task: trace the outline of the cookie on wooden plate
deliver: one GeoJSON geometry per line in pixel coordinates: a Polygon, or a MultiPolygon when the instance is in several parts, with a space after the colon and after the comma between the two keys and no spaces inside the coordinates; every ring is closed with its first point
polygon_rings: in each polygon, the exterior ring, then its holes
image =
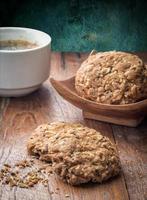
{"type": "Polygon", "coordinates": [[[88,58],[82,63],[79,69],[76,74],[75,83],[75,87],[79,95],[90,100],[100,103],[109,104],[127,104],[136,102],[147,98],[147,67],[140,58],[136,55],[130,54],[131,53],[112,51],[107,52],[103,52],[95,53],[90,54],[88,58]]]}
{"type": "Polygon", "coordinates": [[[116,149],[115,145],[106,137],[102,136],[100,133],[93,129],[84,126],[80,124],[73,123],[55,122],[57,123],[46,124],[39,126],[35,131],[31,137],[28,142],[28,150],[31,155],[35,155],[41,160],[48,162],[52,162],[55,173],[63,180],[73,185],[77,185],[82,183],[91,182],[101,182],[106,180],[118,174],[120,170],[120,163],[116,149]]]}

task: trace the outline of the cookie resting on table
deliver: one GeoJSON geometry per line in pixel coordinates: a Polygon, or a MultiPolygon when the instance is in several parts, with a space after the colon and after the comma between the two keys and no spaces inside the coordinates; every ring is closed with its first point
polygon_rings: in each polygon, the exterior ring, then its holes
{"type": "Polygon", "coordinates": [[[77,185],[82,183],[93,182],[98,182],[100,183],[116,175],[120,172],[120,163],[116,149],[115,145],[106,137],[101,135],[100,133],[93,129],[84,126],[80,124],[59,122],[55,122],[53,123],[40,125],[33,133],[31,137],[28,142],[28,152],[43,161],[52,163],[54,172],[64,181],[69,183],[73,185],[77,185]]]}

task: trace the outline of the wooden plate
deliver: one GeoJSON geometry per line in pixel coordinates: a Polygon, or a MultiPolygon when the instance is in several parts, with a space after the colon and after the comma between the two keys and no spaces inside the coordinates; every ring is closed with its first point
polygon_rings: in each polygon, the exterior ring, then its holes
{"type": "Polygon", "coordinates": [[[141,123],[141,122],[147,114],[147,99],[136,103],[123,105],[112,105],[97,103],[94,102],[83,98],[78,95],[76,91],[74,86],[75,84],[75,77],[73,77],[63,81],[56,80],[50,77],[50,81],[58,93],[65,99],[74,105],[83,110],[83,114],[84,118],[94,119],[96,120],[113,123],[115,124],[124,125],[128,126],[135,127],[141,123]]]}

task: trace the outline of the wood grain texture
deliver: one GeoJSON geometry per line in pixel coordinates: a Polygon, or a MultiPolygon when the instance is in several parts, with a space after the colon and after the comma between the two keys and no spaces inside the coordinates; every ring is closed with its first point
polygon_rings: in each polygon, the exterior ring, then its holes
{"type": "Polygon", "coordinates": [[[125,127],[113,126],[112,127],[114,134],[115,140],[116,140],[120,156],[121,161],[126,183],[130,197],[130,199],[136,199],[138,200],[147,199],[147,122],[145,119],[144,122],[137,128],[129,128],[125,127]]]}
{"type": "MultiPolygon", "coordinates": [[[[81,110],[73,106],[69,103],[61,98],[50,85],[49,81],[46,81],[40,89],[34,93],[26,97],[20,98],[1,98],[0,101],[0,167],[6,162],[13,163],[24,158],[28,157],[26,150],[26,142],[32,130],[42,123],[57,121],[57,120],[64,121],[80,122],[99,131],[101,131],[103,135],[108,136],[112,141],[117,143],[117,148],[118,148],[123,170],[121,175],[103,184],[87,184],[83,186],[73,187],[63,182],[53,175],[49,177],[49,183],[47,188],[39,185],[31,189],[25,189],[15,188],[11,189],[7,186],[0,186],[0,200],[62,200],[66,199],[75,200],[129,200],[127,199],[136,200],[146,200],[147,174],[147,157],[146,155],[147,151],[146,144],[147,136],[146,132],[147,128],[146,121],[138,128],[129,128],[118,126],[112,126],[108,123],[104,123],[92,120],[83,120],[82,114],[81,110]],[[69,194],[69,198],[65,198],[65,194],[69,194]],[[141,172],[143,174],[142,179],[140,174],[141,172]]],[[[52,53],[51,68],[51,76],[55,78],[62,79],[67,78],[74,75],[79,66],[81,61],[85,58],[86,55],[74,53],[52,53]]]]}

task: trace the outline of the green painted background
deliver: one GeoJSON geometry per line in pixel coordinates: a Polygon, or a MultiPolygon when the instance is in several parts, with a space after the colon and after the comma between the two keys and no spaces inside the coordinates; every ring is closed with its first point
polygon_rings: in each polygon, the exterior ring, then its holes
{"type": "Polygon", "coordinates": [[[110,50],[114,49],[118,50],[139,51],[147,51],[147,16],[146,1],[138,0],[134,1],[128,0],[121,1],[117,0],[80,0],[51,0],[53,1],[45,0],[14,0],[8,1],[4,0],[0,0],[0,26],[19,26],[35,28],[46,32],[50,34],[52,38],[52,49],[58,51],[89,51],[93,49],[102,50],[110,50]]]}

